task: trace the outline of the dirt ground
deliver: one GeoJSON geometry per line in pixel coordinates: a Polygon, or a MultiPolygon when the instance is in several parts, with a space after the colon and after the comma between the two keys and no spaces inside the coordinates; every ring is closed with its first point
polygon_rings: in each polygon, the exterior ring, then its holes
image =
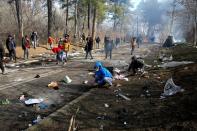
{"type": "Polygon", "coordinates": [[[82,84],[84,80],[93,81],[92,77],[87,74],[92,71],[94,62],[100,60],[107,66],[112,66],[117,67],[122,70],[128,68],[124,63],[129,63],[130,59],[129,49],[126,45],[114,50],[113,59],[111,60],[104,60],[104,55],[102,54],[102,50],[94,53],[95,60],[84,60],[84,54],[71,59],[65,67],[58,66],[53,63],[44,67],[40,67],[41,65],[37,65],[33,68],[21,68],[15,71],[16,73],[10,73],[6,76],[0,76],[1,80],[3,79],[3,84],[0,88],[1,92],[1,99],[9,98],[14,104],[0,106],[1,114],[0,123],[5,123],[0,125],[1,129],[6,130],[24,130],[24,129],[36,131],[63,131],[68,130],[71,117],[75,114],[77,130],[84,131],[93,131],[102,130],[107,131],[111,130],[116,131],[122,130],[151,131],[163,130],[176,131],[197,131],[197,64],[193,63],[188,65],[182,65],[177,67],[162,69],[164,68],[153,67],[162,63],[158,59],[158,57],[161,52],[167,55],[173,55],[173,60],[186,61],[192,61],[196,62],[197,54],[197,49],[187,45],[181,45],[168,49],[163,49],[159,46],[149,44],[151,45],[144,45],[134,53],[143,57],[146,64],[154,66],[146,68],[147,73],[143,77],[139,75],[128,77],[129,81],[119,80],[115,80],[113,88],[95,88],[90,84],[86,85],[82,84]],[[53,104],[46,110],[37,110],[36,107],[26,107],[17,100],[21,93],[22,92],[26,92],[32,97],[36,97],[41,96],[48,99],[48,102],[53,104]],[[176,85],[181,86],[185,91],[164,99],[160,99],[165,83],[169,77],[172,77],[176,85]],[[60,90],[52,90],[46,87],[46,86],[50,81],[55,80],[59,81],[63,78],[66,73],[73,79],[73,83],[67,85],[60,83],[60,90]],[[17,72],[21,79],[28,78],[28,82],[22,82],[17,85],[13,82],[14,88],[7,88],[3,90],[11,80],[17,78],[17,72]],[[29,128],[27,127],[38,114],[45,118],[39,123],[29,128]],[[38,72],[45,74],[42,78],[30,80],[32,77],[39,73],[38,72]],[[151,95],[149,96],[142,96],[143,90],[145,88],[149,90],[151,95]],[[127,96],[131,100],[126,100],[117,95],[117,91],[127,96]],[[25,112],[29,114],[26,116],[18,117],[25,112]],[[56,72],[48,75],[46,73],[52,71],[56,72]],[[157,63],[153,61],[157,59],[157,63]]]}
{"type": "MultiPolygon", "coordinates": [[[[75,114],[77,109],[79,109],[76,115],[76,124],[77,130],[84,131],[93,131],[102,130],[107,131],[111,130],[116,131],[122,130],[151,131],[193,131],[197,130],[197,82],[197,63],[171,68],[163,69],[155,67],[147,68],[148,73],[145,77],[138,76],[130,76],[128,82],[116,80],[114,87],[109,89],[101,88],[93,90],[90,95],[69,107],[65,109],[64,113],[59,113],[56,115],[29,129],[30,130],[66,130],[69,126],[70,118],[75,114]],[[166,80],[171,77],[172,77],[176,85],[181,86],[185,91],[164,99],[160,99],[166,80]],[[120,91],[129,98],[131,99],[129,102],[121,97],[117,96],[116,91],[120,91]],[[148,88],[150,92],[151,96],[141,96],[144,88],[148,88]]],[[[158,56],[161,51],[169,55],[173,54],[175,60],[180,60],[196,61],[197,49],[185,45],[181,45],[170,49],[166,49],[154,48],[152,52],[145,58],[145,62],[149,64],[155,65],[154,60],[158,60],[158,56]]]]}

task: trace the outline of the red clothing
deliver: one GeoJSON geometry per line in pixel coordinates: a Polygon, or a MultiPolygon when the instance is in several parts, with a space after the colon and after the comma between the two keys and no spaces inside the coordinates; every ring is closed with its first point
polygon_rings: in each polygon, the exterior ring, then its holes
{"type": "Polygon", "coordinates": [[[54,47],[53,49],[52,47],[52,51],[55,53],[59,53],[61,50],[62,49],[58,47],[54,47]]]}
{"type": "Polygon", "coordinates": [[[25,40],[25,46],[26,48],[30,48],[30,41],[27,37],[25,40]]]}
{"type": "Polygon", "coordinates": [[[48,43],[51,44],[54,42],[54,39],[51,37],[48,38],[48,43]]]}

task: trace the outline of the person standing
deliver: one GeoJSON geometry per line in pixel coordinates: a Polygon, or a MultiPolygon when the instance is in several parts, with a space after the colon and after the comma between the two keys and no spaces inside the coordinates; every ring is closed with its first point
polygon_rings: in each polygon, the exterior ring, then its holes
{"type": "Polygon", "coordinates": [[[29,57],[30,41],[27,35],[24,37],[23,38],[22,43],[22,47],[24,51],[24,59],[28,59],[29,57]]]}
{"type": "Polygon", "coordinates": [[[131,55],[133,55],[135,49],[136,43],[136,37],[133,37],[131,40],[131,55]]]}
{"type": "Polygon", "coordinates": [[[85,59],[87,59],[88,55],[89,54],[92,60],[93,58],[92,54],[93,44],[93,39],[89,34],[88,37],[86,39],[87,42],[85,48],[86,54],[85,59]]]}
{"type": "Polygon", "coordinates": [[[97,35],[96,41],[95,39],[97,47],[95,48],[99,49],[100,39],[99,35],[98,37],[97,35]]]}
{"type": "Polygon", "coordinates": [[[32,32],[31,37],[31,41],[34,48],[35,50],[37,46],[37,41],[38,37],[37,39],[37,33],[36,32],[32,32]]]}
{"type": "Polygon", "coordinates": [[[48,42],[51,50],[53,48],[53,44],[55,40],[50,36],[48,38],[48,42]]]}
{"type": "Polygon", "coordinates": [[[116,42],[116,47],[117,49],[120,43],[120,38],[118,37],[117,36],[116,40],[115,44],[116,42]]]}
{"type": "Polygon", "coordinates": [[[3,60],[5,53],[5,52],[2,42],[0,42],[0,68],[2,72],[3,75],[5,73],[5,69],[3,64],[3,60]]]}
{"type": "Polygon", "coordinates": [[[112,38],[105,36],[104,44],[105,54],[105,58],[106,60],[109,54],[110,58],[111,60],[112,58],[112,54],[113,44],[113,40],[110,39],[112,38]]]}
{"type": "Polygon", "coordinates": [[[6,46],[9,53],[10,61],[12,61],[14,59],[16,63],[16,44],[13,37],[10,35],[8,35],[8,37],[6,41],[6,46]]]}
{"type": "Polygon", "coordinates": [[[68,59],[68,53],[70,50],[70,44],[69,35],[66,35],[64,40],[63,43],[63,51],[65,52],[66,56],[66,63],[68,59]]]}

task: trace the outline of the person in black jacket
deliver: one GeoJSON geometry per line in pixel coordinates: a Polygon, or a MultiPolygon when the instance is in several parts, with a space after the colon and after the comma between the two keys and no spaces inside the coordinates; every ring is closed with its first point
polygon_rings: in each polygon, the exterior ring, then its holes
{"type": "Polygon", "coordinates": [[[16,44],[13,37],[10,35],[8,35],[8,38],[6,40],[6,46],[9,53],[10,60],[12,61],[14,59],[16,63],[16,44]]]}
{"type": "Polygon", "coordinates": [[[135,75],[138,69],[143,69],[144,67],[144,63],[138,59],[137,59],[135,55],[134,57],[133,55],[132,60],[129,66],[128,71],[130,71],[132,69],[134,75],[135,75]]]}
{"type": "Polygon", "coordinates": [[[5,69],[3,65],[3,60],[5,52],[4,48],[2,43],[0,41],[0,68],[2,72],[3,75],[5,73],[5,69]]]}
{"type": "Polygon", "coordinates": [[[86,55],[85,59],[87,59],[88,55],[89,54],[92,60],[93,58],[92,53],[91,52],[93,48],[93,39],[89,34],[88,37],[86,39],[87,42],[85,47],[86,55]]]}

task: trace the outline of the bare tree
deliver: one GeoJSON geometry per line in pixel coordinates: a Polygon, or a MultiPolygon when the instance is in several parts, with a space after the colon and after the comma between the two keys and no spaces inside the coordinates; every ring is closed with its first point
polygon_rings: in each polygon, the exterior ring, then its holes
{"type": "Polygon", "coordinates": [[[52,0],[47,0],[48,14],[48,36],[50,36],[52,32],[52,22],[53,24],[52,19],[52,0]]]}

